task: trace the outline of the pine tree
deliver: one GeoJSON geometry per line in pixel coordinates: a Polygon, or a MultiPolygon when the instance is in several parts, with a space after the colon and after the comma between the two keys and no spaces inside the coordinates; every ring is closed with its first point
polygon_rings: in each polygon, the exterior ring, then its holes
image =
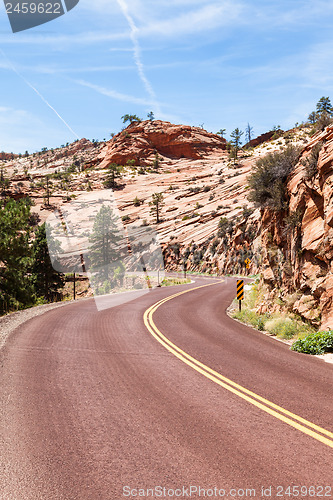
{"type": "Polygon", "coordinates": [[[155,157],[153,162],[153,166],[154,170],[158,170],[160,166],[160,158],[158,154],[159,153],[155,153],[155,157]]]}
{"type": "MultiPolygon", "coordinates": [[[[32,249],[33,254],[32,277],[36,295],[44,298],[48,301],[53,300],[59,300],[61,296],[59,289],[63,288],[64,284],[64,277],[53,269],[48,249],[48,242],[46,236],[46,228],[45,223],[37,229],[32,249]]],[[[49,245],[51,244],[53,248],[61,245],[57,242],[49,235],[49,245]],[[54,241],[50,241],[51,238],[54,241]]]]}
{"type": "Polygon", "coordinates": [[[149,202],[149,206],[151,206],[151,211],[150,209],[151,214],[155,215],[156,217],[156,223],[158,224],[160,221],[160,213],[162,208],[165,204],[164,202],[164,198],[162,193],[153,193],[151,202],[149,202]]]}
{"type": "Polygon", "coordinates": [[[32,262],[32,254],[29,239],[31,230],[30,223],[30,211],[31,201],[28,199],[18,201],[12,200],[5,200],[0,203],[0,312],[4,313],[14,309],[18,309],[33,304],[34,299],[31,277],[27,274],[32,262]]]}
{"type": "Polygon", "coordinates": [[[310,113],[308,117],[308,120],[310,124],[315,124],[317,119],[317,115],[314,111],[310,113]]]}
{"type": "Polygon", "coordinates": [[[220,135],[221,137],[222,138],[223,138],[226,132],[226,129],[220,129],[216,134],[216,135],[220,135]]]}
{"type": "Polygon", "coordinates": [[[122,256],[122,250],[118,243],[123,239],[117,222],[117,218],[110,207],[103,205],[95,218],[92,232],[89,237],[90,245],[89,253],[90,269],[93,275],[93,282],[95,286],[99,287],[106,282],[111,283],[117,270],[115,268],[120,266],[120,260],[122,256]]]}
{"type": "Polygon", "coordinates": [[[126,114],[121,117],[121,118],[123,121],[123,123],[125,123],[129,121],[131,123],[136,122],[134,121],[140,122],[142,121],[138,116],[134,114],[135,115],[126,114]]]}
{"type": "Polygon", "coordinates": [[[47,175],[44,183],[45,191],[44,199],[44,203],[48,206],[50,205],[50,201],[51,189],[52,184],[49,179],[49,176],[47,175]]]}
{"type": "Polygon", "coordinates": [[[121,167],[114,163],[113,163],[109,165],[108,172],[106,179],[103,183],[104,187],[108,189],[114,189],[117,185],[116,179],[122,177],[122,167],[121,167]]]}
{"type": "Polygon", "coordinates": [[[4,172],[3,166],[1,166],[0,169],[0,196],[5,197],[8,195],[8,190],[10,186],[10,180],[5,177],[4,172]]]}
{"type": "Polygon", "coordinates": [[[230,137],[233,139],[230,141],[234,148],[234,162],[237,160],[238,156],[238,152],[240,148],[241,142],[241,136],[242,136],[244,132],[243,132],[237,127],[230,135],[230,137]]]}
{"type": "Polygon", "coordinates": [[[311,112],[308,119],[311,124],[315,125],[316,129],[320,130],[324,130],[326,126],[332,123],[333,113],[333,107],[329,97],[322,96],[316,105],[316,112],[311,112]]]}
{"type": "Polygon", "coordinates": [[[248,144],[251,140],[253,136],[253,126],[252,128],[248,122],[245,132],[245,137],[248,144]]]}
{"type": "Polygon", "coordinates": [[[332,105],[329,97],[323,97],[325,96],[321,97],[316,106],[316,111],[318,115],[320,115],[324,113],[326,113],[331,117],[333,117],[333,107],[332,105]]]}

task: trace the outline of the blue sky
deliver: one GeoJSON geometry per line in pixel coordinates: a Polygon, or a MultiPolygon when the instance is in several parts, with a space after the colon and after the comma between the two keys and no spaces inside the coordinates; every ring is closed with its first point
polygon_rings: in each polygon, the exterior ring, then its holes
{"type": "Polygon", "coordinates": [[[101,140],[122,129],[121,116],[127,113],[145,117],[152,109],[156,118],[195,126],[202,125],[209,131],[217,132],[221,128],[227,128],[227,138],[234,127],[244,129],[249,121],[256,136],[278,125],[286,129],[306,119],[321,96],[330,96],[333,102],[333,2],[324,0],[258,0],[254,1],[228,0],[80,0],[79,4],[67,14],[47,24],[13,35],[2,1],[0,7],[0,151],[33,152],[44,147],[55,147],[82,137],[101,140]]]}

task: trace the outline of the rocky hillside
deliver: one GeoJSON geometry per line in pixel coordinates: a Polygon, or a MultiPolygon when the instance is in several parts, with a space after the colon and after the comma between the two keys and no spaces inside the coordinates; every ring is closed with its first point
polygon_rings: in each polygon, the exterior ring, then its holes
{"type": "Polygon", "coordinates": [[[225,140],[200,128],[177,125],[159,121],[146,121],[132,124],[108,142],[99,143],[82,140],[58,149],[37,153],[25,157],[3,160],[0,164],[2,174],[8,181],[1,194],[18,198],[29,195],[34,201],[33,211],[38,222],[43,222],[55,208],[67,203],[84,192],[104,189],[103,182],[107,178],[109,164],[123,165],[122,176],[117,181],[115,192],[118,208],[124,224],[139,223],[152,225],[158,230],[164,253],[166,267],[170,270],[186,269],[216,273],[261,273],[266,295],[262,310],[292,310],[321,327],[333,327],[332,228],[333,213],[332,188],[333,128],[311,137],[309,127],[300,127],[287,132],[280,131],[261,136],[250,148],[240,152],[237,162],[229,158],[225,140]],[[286,213],[278,213],[268,209],[255,209],[247,199],[249,191],[247,179],[256,161],[269,152],[282,150],[287,144],[297,144],[303,149],[298,164],[288,180],[289,205],[286,213]],[[165,206],[161,210],[161,221],[157,226],[149,205],[153,193],[163,193],[165,206]],[[250,268],[246,268],[245,259],[251,259],[250,268]]]}
{"type": "Polygon", "coordinates": [[[288,181],[287,188],[290,197],[288,211],[284,216],[273,214],[268,210],[263,211],[260,227],[261,246],[264,250],[262,265],[262,278],[269,288],[268,303],[278,297],[279,305],[275,304],[275,309],[286,307],[325,329],[333,326],[333,127],[329,127],[317,135],[305,146],[298,163],[288,181]]]}
{"type": "Polygon", "coordinates": [[[18,155],[11,153],[0,152],[0,161],[3,160],[12,160],[18,157],[18,155]]]}
{"type": "Polygon", "coordinates": [[[96,161],[101,161],[100,167],[102,168],[112,163],[123,165],[132,160],[138,165],[145,165],[153,156],[157,154],[174,159],[186,158],[196,160],[203,158],[210,154],[214,153],[219,154],[226,149],[226,140],[214,134],[209,133],[201,128],[182,125],[176,125],[166,122],[157,120],[151,121],[134,122],[121,132],[114,137],[101,152],[96,161]]]}

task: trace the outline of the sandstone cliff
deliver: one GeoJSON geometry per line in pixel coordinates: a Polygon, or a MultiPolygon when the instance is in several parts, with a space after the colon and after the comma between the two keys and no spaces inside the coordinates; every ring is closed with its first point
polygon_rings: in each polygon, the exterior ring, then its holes
{"type": "Polygon", "coordinates": [[[199,159],[210,153],[217,153],[226,150],[226,140],[208,132],[198,127],[194,127],[183,125],[176,125],[158,120],[152,121],[134,122],[121,132],[114,137],[101,152],[98,158],[101,162],[99,167],[104,168],[111,163],[116,163],[120,165],[125,165],[128,160],[134,160],[137,165],[144,164],[147,159],[154,156],[157,153],[165,157],[172,158],[182,158],[199,159]]]}
{"type": "MultiPolygon", "coordinates": [[[[333,127],[328,127],[322,132],[315,135],[302,150],[297,165],[287,181],[288,205],[286,212],[278,212],[267,208],[254,210],[247,209],[222,219],[214,235],[207,235],[207,239],[198,246],[195,241],[180,247],[175,242],[165,249],[167,263],[171,269],[179,268],[185,263],[187,269],[213,272],[221,274],[238,273],[245,275],[249,273],[260,273],[266,293],[258,311],[265,312],[291,311],[295,313],[322,329],[333,328],[333,127]],[[246,268],[245,259],[251,259],[250,269],[246,268]]],[[[252,165],[257,158],[253,156],[252,165]]]]}
{"type": "Polygon", "coordinates": [[[333,166],[333,127],[328,127],[323,132],[316,134],[303,151],[296,167],[288,180],[287,187],[290,199],[287,213],[279,215],[268,210],[263,211],[260,231],[261,245],[263,250],[261,267],[263,280],[269,286],[271,299],[278,296],[281,309],[287,307],[323,329],[333,328],[333,166]]]}
{"type": "Polygon", "coordinates": [[[82,140],[61,148],[3,162],[4,176],[10,180],[10,197],[32,196],[35,203],[33,210],[37,220],[43,222],[54,208],[63,205],[83,192],[103,189],[103,183],[110,163],[126,164],[128,160],[134,160],[135,165],[124,167],[119,188],[115,192],[119,212],[125,224],[133,222],[152,225],[159,233],[165,256],[167,270],[182,270],[184,265],[189,270],[222,274],[231,273],[260,273],[267,292],[261,311],[290,309],[319,326],[333,328],[333,233],[333,191],[332,187],[333,127],[309,139],[310,127],[287,132],[276,140],[269,135],[269,140],[247,152],[241,152],[236,166],[229,157],[225,140],[198,128],[157,121],[151,122],[134,123],[106,143],[99,143],[82,140]],[[268,152],[282,149],[291,140],[303,147],[299,162],[288,180],[289,206],[285,213],[254,209],[247,199],[248,190],[247,179],[256,160],[268,152]],[[151,195],[157,192],[163,193],[165,203],[161,221],[157,226],[150,210],[151,195]],[[147,168],[136,168],[141,165],[152,166],[156,153],[161,157],[158,171],[147,168]],[[45,204],[45,175],[49,176],[50,206],[45,204]],[[251,259],[250,269],[246,268],[245,259],[251,259]]]}

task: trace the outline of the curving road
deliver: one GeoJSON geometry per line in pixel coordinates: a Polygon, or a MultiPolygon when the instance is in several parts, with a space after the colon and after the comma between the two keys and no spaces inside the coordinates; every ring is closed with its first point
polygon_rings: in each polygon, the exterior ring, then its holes
{"type": "Polygon", "coordinates": [[[333,498],[333,366],[315,358],[291,352],[287,346],[229,318],[225,311],[235,294],[235,280],[216,281],[200,278],[190,285],[157,289],[130,302],[98,312],[93,300],[80,302],[56,309],[30,320],[16,330],[1,353],[1,473],[0,498],[4,500],[115,500],[140,497],[155,498],[204,498],[204,492],[212,498],[333,498]]]}

